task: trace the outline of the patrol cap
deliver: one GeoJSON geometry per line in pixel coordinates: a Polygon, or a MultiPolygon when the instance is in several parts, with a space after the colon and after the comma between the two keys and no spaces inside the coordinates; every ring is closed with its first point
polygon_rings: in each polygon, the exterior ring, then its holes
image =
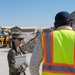
{"type": "Polygon", "coordinates": [[[12,38],[15,38],[24,39],[24,34],[23,36],[22,32],[12,32],[11,35],[12,33],[12,38]]]}
{"type": "Polygon", "coordinates": [[[55,17],[55,22],[59,23],[60,22],[64,22],[73,21],[73,19],[71,15],[67,12],[66,11],[62,11],[62,12],[57,13],[55,17]]]}

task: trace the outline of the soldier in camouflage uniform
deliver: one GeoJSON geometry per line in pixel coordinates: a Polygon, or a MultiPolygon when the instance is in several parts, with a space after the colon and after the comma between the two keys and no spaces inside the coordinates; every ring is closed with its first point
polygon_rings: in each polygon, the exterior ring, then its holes
{"type": "Polygon", "coordinates": [[[15,63],[16,63],[15,60],[15,56],[22,55],[23,54],[21,50],[20,51],[20,47],[19,47],[23,39],[23,37],[21,33],[17,32],[15,33],[13,33],[12,36],[12,47],[9,51],[7,56],[9,68],[9,75],[26,75],[25,71],[27,66],[28,68],[28,63],[26,62],[22,65],[17,66],[15,63]]]}

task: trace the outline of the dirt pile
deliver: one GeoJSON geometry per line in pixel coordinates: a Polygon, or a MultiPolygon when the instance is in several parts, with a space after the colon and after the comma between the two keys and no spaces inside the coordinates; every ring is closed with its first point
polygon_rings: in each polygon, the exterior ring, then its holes
{"type": "Polygon", "coordinates": [[[75,24],[75,11],[71,13],[72,16],[74,20],[74,26],[75,24]]]}

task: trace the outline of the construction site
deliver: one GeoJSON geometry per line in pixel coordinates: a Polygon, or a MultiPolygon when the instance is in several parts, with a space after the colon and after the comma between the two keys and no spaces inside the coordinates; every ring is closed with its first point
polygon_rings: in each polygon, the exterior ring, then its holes
{"type": "Polygon", "coordinates": [[[25,38],[24,37],[24,41],[22,45],[21,44],[21,48],[25,54],[26,53],[33,52],[33,50],[35,46],[35,44],[38,39],[39,38],[40,38],[43,32],[49,32],[53,30],[53,28],[48,29],[50,28],[31,28],[27,29],[26,27],[26,29],[22,29],[17,26],[10,28],[0,28],[0,46],[1,48],[6,47],[12,48],[10,47],[12,47],[12,43],[11,39],[12,37],[11,33],[15,31],[21,31],[23,34],[25,38]]]}
{"type": "MultiPolygon", "coordinates": [[[[23,28],[16,26],[13,27],[8,28],[10,27],[0,27],[0,60],[1,58],[0,67],[0,75],[9,75],[9,70],[7,60],[7,54],[10,49],[12,46],[11,42],[12,42],[11,38],[12,38],[11,32],[12,34],[12,32],[17,30],[22,32],[25,38],[24,37],[24,42],[23,43],[20,47],[22,51],[26,54],[26,58],[28,62],[29,65],[31,57],[33,51],[35,47],[35,45],[37,41],[41,36],[44,32],[47,33],[52,31],[56,29],[54,27],[46,28],[39,28],[35,27],[29,28],[24,28],[23,26],[23,28]]],[[[30,75],[29,68],[26,69],[26,74],[29,75],[30,75]]],[[[74,32],[75,30],[75,21],[74,19],[74,24],[72,28],[73,28],[74,32]]],[[[42,67],[41,69],[41,65],[39,71],[40,69],[40,73],[41,73],[42,67]]],[[[75,16],[74,17],[75,13],[74,15],[75,12],[73,12],[73,13],[74,18],[75,16]]]]}

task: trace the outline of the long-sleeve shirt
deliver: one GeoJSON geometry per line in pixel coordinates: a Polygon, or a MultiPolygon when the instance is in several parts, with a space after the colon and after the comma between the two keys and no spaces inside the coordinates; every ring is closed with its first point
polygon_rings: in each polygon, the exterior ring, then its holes
{"type": "MultiPolygon", "coordinates": [[[[29,67],[30,71],[30,74],[33,75],[40,75],[39,70],[40,63],[42,62],[43,58],[43,53],[40,41],[39,39],[36,44],[35,48],[32,54],[29,67]]],[[[73,29],[69,26],[62,26],[56,29],[59,29],[64,28],[72,30],[73,29]]]]}
{"type": "Polygon", "coordinates": [[[13,49],[9,50],[7,57],[8,61],[9,69],[9,75],[25,75],[25,69],[26,69],[25,65],[16,65],[15,62],[16,64],[15,60],[15,56],[21,55],[22,53],[18,47],[17,51],[16,51],[13,49]]]}

